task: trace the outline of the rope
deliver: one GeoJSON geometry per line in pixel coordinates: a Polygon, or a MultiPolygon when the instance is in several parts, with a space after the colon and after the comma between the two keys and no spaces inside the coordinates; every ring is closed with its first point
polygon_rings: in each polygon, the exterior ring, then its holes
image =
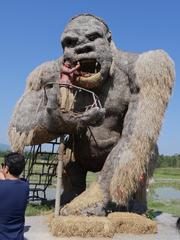
{"type": "MultiPolygon", "coordinates": [[[[90,138],[92,136],[93,139],[95,143],[97,148],[100,149],[100,148],[96,140],[92,131],[90,127],[88,125],[88,129],[91,135],[90,138]]],[[[97,151],[97,155],[100,156],[99,151],[97,151]]]]}

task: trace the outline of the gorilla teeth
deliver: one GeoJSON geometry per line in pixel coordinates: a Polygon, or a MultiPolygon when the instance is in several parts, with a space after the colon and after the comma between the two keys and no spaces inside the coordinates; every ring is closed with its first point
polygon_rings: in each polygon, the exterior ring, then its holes
{"type": "Polygon", "coordinates": [[[99,72],[101,68],[99,63],[97,62],[96,61],[95,73],[99,72]]]}

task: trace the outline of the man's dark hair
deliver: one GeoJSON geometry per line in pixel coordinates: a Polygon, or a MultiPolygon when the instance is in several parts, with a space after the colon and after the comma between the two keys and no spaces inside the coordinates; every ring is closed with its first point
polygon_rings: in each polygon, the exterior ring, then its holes
{"type": "Polygon", "coordinates": [[[13,175],[14,176],[18,177],[22,172],[24,170],[25,164],[25,160],[23,155],[17,152],[13,152],[15,153],[10,153],[5,156],[4,159],[4,163],[9,169],[9,173],[13,175]]]}

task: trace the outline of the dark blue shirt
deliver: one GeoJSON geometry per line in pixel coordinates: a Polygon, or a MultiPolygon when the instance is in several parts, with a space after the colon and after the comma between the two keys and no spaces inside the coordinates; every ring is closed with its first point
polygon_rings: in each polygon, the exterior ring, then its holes
{"type": "Polygon", "coordinates": [[[18,179],[16,180],[0,180],[0,240],[22,240],[25,238],[23,237],[24,231],[24,217],[27,204],[27,201],[29,193],[29,187],[27,182],[18,179]]]}

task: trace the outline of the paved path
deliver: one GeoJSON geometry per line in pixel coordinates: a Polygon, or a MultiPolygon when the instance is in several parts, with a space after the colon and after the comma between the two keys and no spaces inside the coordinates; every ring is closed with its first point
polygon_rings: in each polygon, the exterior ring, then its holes
{"type": "MultiPolygon", "coordinates": [[[[118,234],[113,237],[113,240],[180,240],[180,231],[179,233],[175,226],[177,218],[173,217],[169,214],[163,213],[157,217],[158,227],[158,233],[156,234],[137,235],[127,234],[118,234]]],[[[49,232],[48,228],[47,217],[45,216],[37,216],[33,217],[26,217],[25,235],[25,239],[28,240],[56,240],[65,239],[63,240],[72,239],[74,240],[83,239],[78,237],[70,238],[65,238],[55,237],[49,232]]],[[[101,239],[101,240],[104,238],[88,238],[92,240],[94,239],[96,240],[101,239]]]]}

